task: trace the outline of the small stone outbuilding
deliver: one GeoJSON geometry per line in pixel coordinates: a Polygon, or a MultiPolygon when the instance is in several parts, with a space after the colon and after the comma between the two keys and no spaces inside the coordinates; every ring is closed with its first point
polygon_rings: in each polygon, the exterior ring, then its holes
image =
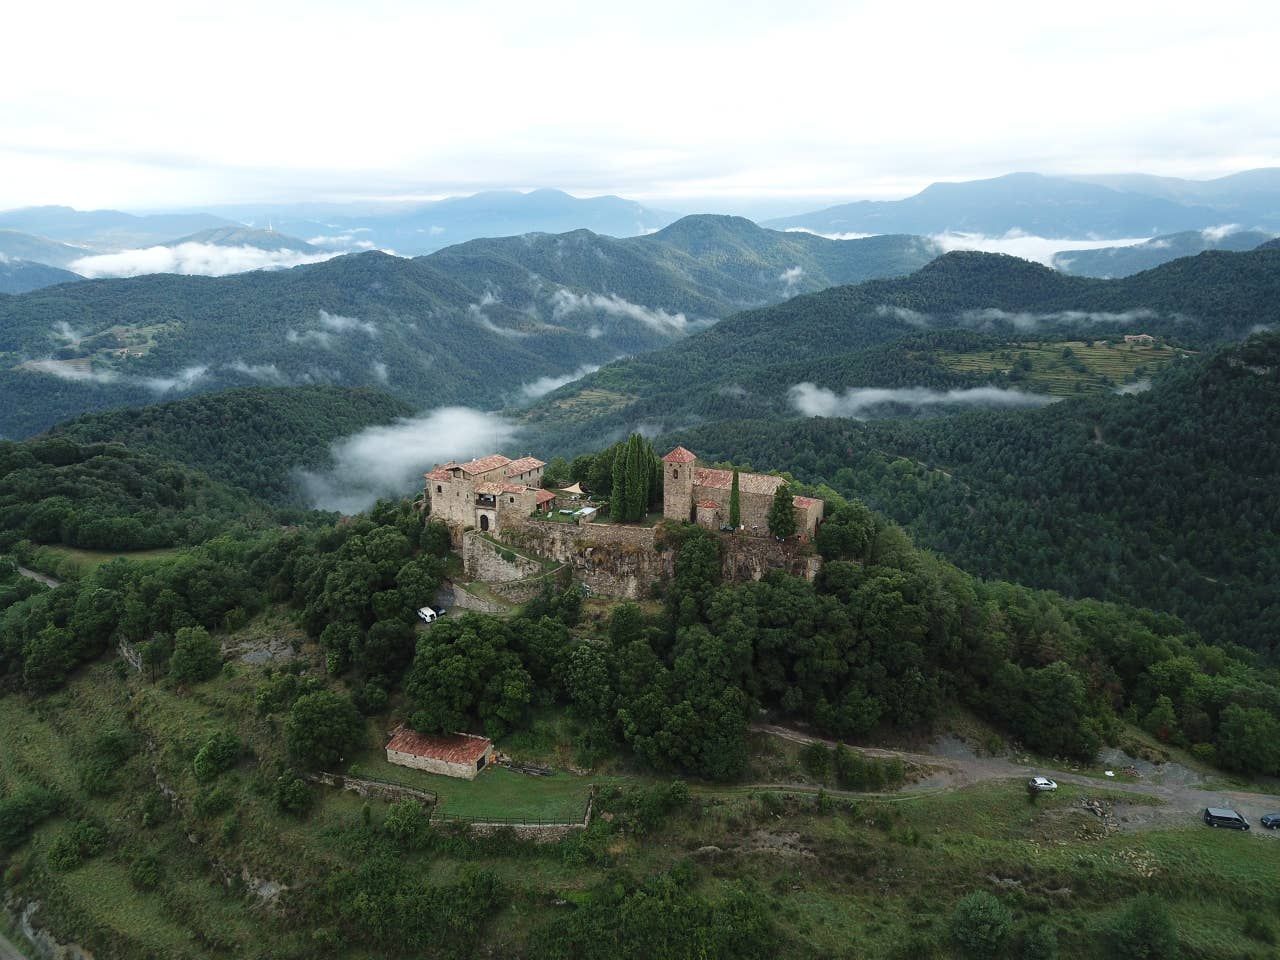
{"type": "Polygon", "coordinates": [[[394,731],[385,749],[388,762],[432,773],[471,780],[494,759],[493,743],[487,737],[462,733],[443,735],[423,734],[401,726],[394,731]]]}

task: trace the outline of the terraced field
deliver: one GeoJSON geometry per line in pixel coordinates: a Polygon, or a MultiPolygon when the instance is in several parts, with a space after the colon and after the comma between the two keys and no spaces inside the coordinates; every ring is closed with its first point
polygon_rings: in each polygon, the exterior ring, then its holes
{"type": "Polygon", "coordinates": [[[1066,397],[1111,392],[1126,384],[1138,384],[1185,352],[1162,344],[1114,344],[1104,341],[1058,341],[1014,343],[996,350],[939,356],[939,361],[948,368],[960,372],[984,375],[1001,375],[1011,383],[1028,389],[1066,397]]]}

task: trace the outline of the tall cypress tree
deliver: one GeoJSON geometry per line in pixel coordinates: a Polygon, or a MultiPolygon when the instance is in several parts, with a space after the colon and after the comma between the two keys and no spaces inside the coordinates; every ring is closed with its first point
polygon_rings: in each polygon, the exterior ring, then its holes
{"type": "Polygon", "coordinates": [[[779,538],[788,538],[796,533],[796,522],[794,510],[793,499],[788,485],[784,483],[778,487],[768,513],[767,520],[769,530],[772,535],[779,538]]]}
{"type": "Polygon", "coordinates": [[[729,525],[736,531],[741,524],[740,509],[739,472],[736,468],[732,475],[729,505],[729,525]]]}
{"type": "Polygon", "coordinates": [[[626,470],[626,446],[620,443],[615,449],[612,470],[612,479],[609,510],[611,519],[615,522],[620,522],[625,518],[626,505],[624,501],[626,486],[625,474],[626,470]]]}

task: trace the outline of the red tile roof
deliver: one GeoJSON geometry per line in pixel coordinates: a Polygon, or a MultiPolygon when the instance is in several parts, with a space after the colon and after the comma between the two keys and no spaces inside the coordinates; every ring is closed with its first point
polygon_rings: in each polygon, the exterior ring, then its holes
{"type": "Polygon", "coordinates": [[[435,759],[450,763],[474,765],[491,747],[491,741],[487,738],[475,735],[460,733],[448,735],[428,735],[400,726],[393,733],[385,749],[420,757],[435,759]]]}
{"type": "Polygon", "coordinates": [[[539,490],[536,495],[536,503],[541,504],[546,503],[556,498],[556,494],[549,490],[539,490]]]}
{"type": "Polygon", "coordinates": [[[453,479],[451,474],[445,468],[436,468],[424,474],[425,478],[435,481],[448,481],[453,479]]]}
{"type": "MultiPolygon", "coordinates": [[[[786,482],[783,478],[769,475],[739,472],[739,492],[771,495],[786,482]]],[[[695,474],[695,488],[699,486],[723,490],[731,490],[733,471],[710,468],[699,468],[695,474]]]]}
{"type": "Polygon", "coordinates": [[[510,462],[506,465],[506,471],[509,476],[534,470],[544,467],[546,463],[531,456],[527,456],[510,462]]]}
{"type": "Polygon", "coordinates": [[[712,500],[704,500],[699,502],[695,505],[699,508],[712,509],[719,509],[720,504],[712,500]]]}
{"type": "Polygon", "coordinates": [[[663,462],[674,463],[688,463],[696,460],[696,455],[682,446],[678,446],[671,451],[662,458],[663,462]]]}
{"type": "Polygon", "coordinates": [[[813,506],[823,504],[822,500],[805,496],[797,496],[793,497],[793,506],[803,509],[807,509],[813,506]]]}
{"type": "Polygon", "coordinates": [[[475,484],[474,489],[476,493],[485,495],[512,494],[522,494],[531,489],[524,485],[499,480],[497,481],[483,481],[475,484]]]}
{"type": "Polygon", "coordinates": [[[494,454],[482,458],[474,459],[457,467],[466,473],[472,475],[483,474],[505,466],[512,461],[500,454],[494,454]]]}

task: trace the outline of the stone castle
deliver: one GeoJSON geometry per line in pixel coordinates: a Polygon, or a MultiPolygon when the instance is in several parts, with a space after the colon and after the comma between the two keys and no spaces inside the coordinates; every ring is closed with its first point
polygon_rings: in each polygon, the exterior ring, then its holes
{"type": "Polygon", "coordinates": [[[427,498],[430,504],[430,517],[441,521],[449,527],[455,543],[460,545],[462,532],[468,529],[497,533],[505,520],[528,517],[554,502],[555,494],[540,487],[545,463],[530,456],[513,461],[499,453],[460,464],[451,461],[425,474],[427,498]]]}
{"type": "MultiPolygon", "coordinates": [[[[567,569],[597,595],[632,598],[648,596],[653,584],[674,574],[674,551],[665,548],[662,527],[649,524],[595,522],[595,512],[584,506],[577,486],[559,492],[541,489],[545,463],[530,456],[515,460],[496,453],[463,463],[449,462],[424,474],[428,516],[447,525],[453,544],[462,554],[466,576],[486,584],[488,599],[481,599],[456,582],[455,600],[462,608],[501,613],[504,604],[525,602],[541,590],[546,580],[567,569]],[[573,499],[563,504],[558,499],[562,494],[573,499]]],[[[808,544],[822,521],[824,501],[808,497],[793,497],[797,536],[779,543],[769,535],[767,518],[777,489],[786,482],[779,477],[739,471],[739,529],[722,540],[722,576],[727,580],[757,579],[770,570],[783,570],[812,580],[821,563],[808,544]]],[[[679,446],[663,457],[663,515],[666,520],[697,524],[712,531],[728,531],[733,471],[702,467],[693,453],[679,446]]]]}
{"type": "MultiPolygon", "coordinates": [[[[733,471],[700,467],[695,454],[682,447],[676,447],[662,458],[664,478],[664,516],[668,519],[692,522],[711,530],[728,528],[733,471]]],[[[740,532],[758,536],[768,536],[767,517],[777,490],[787,482],[782,478],[770,475],[739,472],[739,494],[740,532]]],[[[823,500],[796,495],[792,500],[796,516],[796,532],[802,541],[811,540],[823,518],[823,500]]]]}
{"type": "MultiPolygon", "coordinates": [[[[498,535],[503,528],[551,509],[557,500],[553,491],[540,489],[545,463],[528,455],[515,461],[497,453],[460,464],[451,461],[424,474],[431,517],[446,523],[458,544],[464,531],[471,529],[498,535]]],[[[728,530],[733,471],[700,466],[694,453],[678,446],[663,457],[663,512],[666,519],[694,523],[711,530],[728,530]]],[[[781,477],[739,471],[739,532],[755,536],[768,536],[767,518],[777,489],[787,482],[781,477]]],[[[799,541],[809,542],[823,519],[823,500],[797,495],[793,500],[799,541]]]]}

